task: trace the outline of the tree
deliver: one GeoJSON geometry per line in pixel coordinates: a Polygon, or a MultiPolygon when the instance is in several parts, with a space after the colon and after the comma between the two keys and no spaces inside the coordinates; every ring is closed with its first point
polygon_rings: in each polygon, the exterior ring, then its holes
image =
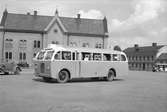
{"type": "Polygon", "coordinates": [[[116,45],[115,47],[114,45],[114,50],[118,51],[122,51],[120,47],[121,46],[116,45]]]}

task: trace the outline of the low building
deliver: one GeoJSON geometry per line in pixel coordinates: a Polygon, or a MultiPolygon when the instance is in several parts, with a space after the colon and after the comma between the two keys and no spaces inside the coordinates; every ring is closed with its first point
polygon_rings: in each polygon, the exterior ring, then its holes
{"type": "Polygon", "coordinates": [[[159,49],[163,47],[163,45],[157,45],[157,43],[152,43],[152,46],[149,46],[139,47],[139,45],[135,44],[134,47],[130,47],[124,50],[124,51],[126,54],[128,58],[129,68],[131,70],[136,70],[151,71],[154,64],[155,64],[156,56],[159,50],[159,49]]]}
{"type": "Polygon", "coordinates": [[[159,52],[157,54],[155,62],[155,66],[158,67],[159,72],[160,71],[167,71],[167,46],[162,47],[160,50],[159,48],[159,52]]]}
{"type": "Polygon", "coordinates": [[[76,18],[66,17],[61,17],[58,15],[58,11],[56,11],[54,16],[46,16],[38,15],[36,10],[35,12],[34,10],[34,14],[26,13],[28,14],[20,14],[10,13],[9,14],[7,10],[5,10],[1,21],[0,28],[0,61],[15,61],[18,63],[27,63],[31,65],[32,65],[32,60],[33,58],[39,50],[45,47],[49,44],[59,44],[65,46],[85,47],[98,48],[107,48],[108,35],[107,20],[105,16],[104,19],[89,19],[81,18],[81,14],[78,14],[76,18]]]}

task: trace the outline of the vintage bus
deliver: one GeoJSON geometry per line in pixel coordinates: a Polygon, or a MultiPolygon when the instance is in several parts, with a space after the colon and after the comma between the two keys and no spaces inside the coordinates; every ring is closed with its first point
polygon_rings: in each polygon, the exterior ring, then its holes
{"type": "Polygon", "coordinates": [[[52,44],[46,48],[42,50],[38,53],[34,59],[34,63],[35,73],[36,76],[41,77],[46,81],[50,81],[51,79],[55,79],[60,83],[64,83],[74,78],[104,78],[109,81],[115,80],[113,79],[118,76],[127,74],[128,72],[128,61],[126,56],[125,53],[118,51],[114,51],[110,49],[103,49],[83,48],[78,48],[64,47],[52,44]]]}

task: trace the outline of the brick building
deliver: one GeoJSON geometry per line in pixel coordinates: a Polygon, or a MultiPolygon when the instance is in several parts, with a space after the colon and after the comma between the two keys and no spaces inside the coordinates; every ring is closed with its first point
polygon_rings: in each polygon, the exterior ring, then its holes
{"type": "Polygon", "coordinates": [[[134,47],[130,47],[124,50],[124,51],[126,54],[128,58],[129,68],[131,70],[139,70],[148,71],[152,70],[152,68],[155,62],[157,53],[158,53],[159,49],[160,49],[164,46],[162,45],[157,45],[157,43],[152,43],[152,46],[149,46],[139,47],[139,45],[135,44],[134,47]]]}
{"type": "Polygon", "coordinates": [[[56,11],[54,16],[46,16],[38,15],[36,10],[35,12],[34,10],[34,14],[26,13],[28,14],[21,14],[9,13],[6,9],[3,14],[3,15],[0,26],[0,62],[4,61],[9,60],[15,61],[19,63],[21,62],[25,62],[31,65],[32,63],[32,59],[39,50],[45,47],[49,44],[53,43],[56,44],[60,44],[64,46],[86,47],[97,48],[105,48],[107,47],[108,35],[107,20],[104,16],[104,19],[89,19],[81,18],[81,14],[78,14],[76,18],[66,17],[61,17],[58,15],[58,11],[56,11]]]}

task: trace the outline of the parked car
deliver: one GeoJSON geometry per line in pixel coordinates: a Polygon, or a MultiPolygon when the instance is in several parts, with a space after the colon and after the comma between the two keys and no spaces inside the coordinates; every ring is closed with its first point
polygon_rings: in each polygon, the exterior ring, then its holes
{"type": "Polygon", "coordinates": [[[20,67],[14,62],[6,62],[1,64],[0,65],[0,74],[18,74],[22,71],[21,68],[22,67],[20,67]]]}

